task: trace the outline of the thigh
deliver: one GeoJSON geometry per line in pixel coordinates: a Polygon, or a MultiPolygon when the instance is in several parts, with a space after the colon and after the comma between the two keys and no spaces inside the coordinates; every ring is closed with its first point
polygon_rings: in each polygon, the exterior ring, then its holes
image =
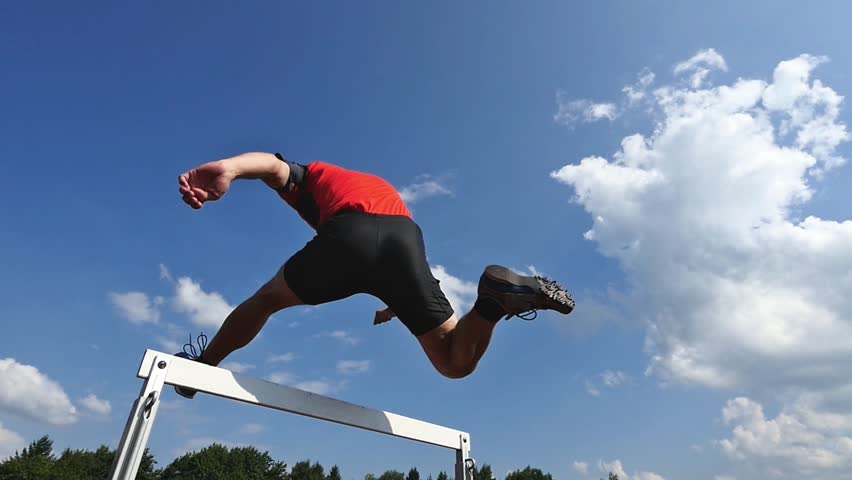
{"type": "Polygon", "coordinates": [[[293,306],[305,304],[304,302],[292,289],[286,280],[283,272],[284,268],[282,266],[277,273],[256,292],[255,297],[260,297],[269,305],[277,311],[293,306]]]}
{"type": "Polygon", "coordinates": [[[315,305],[336,301],[365,291],[365,284],[363,276],[364,264],[368,259],[359,234],[363,227],[358,221],[332,219],[318,231],[317,235],[283,265],[284,278],[289,287],[304,304],[315,305]]]}
{"type": "Polygon", "coordinates": [[[406,218],[392,218],[383,223],[380,238],[381,273],[375,294],[390,307],[412,334],[418,337],[437,328],[446,322],[453,316],[453,309],[440,287],[440,283],[432,274],[426,258],[424,244],[421,230],[414,222],[406,218]]]}

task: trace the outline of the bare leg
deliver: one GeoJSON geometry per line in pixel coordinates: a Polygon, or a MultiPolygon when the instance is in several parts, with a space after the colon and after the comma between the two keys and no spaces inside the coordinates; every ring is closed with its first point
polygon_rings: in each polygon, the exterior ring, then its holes
{"type": "Polygon", "coordinates": [[[449,378],[462,378],[473,372],[487,349],[496,323],[487,320],[475,311],[471,311],[460,320],[454,315],[438,327],[417,338],[431,362],[440,373],[449,378]]]}
{"type": "Polygon", "coordinates": [[[277,274],[251,297],[238,306],[226,319],[223,324],[202,355],[203,362],[216,366],[234,351],[245,346],[256,337],[271,315],[285,308],[303,303],[291,290],[284,279],[283,272],[279,270],[277,274]]]}

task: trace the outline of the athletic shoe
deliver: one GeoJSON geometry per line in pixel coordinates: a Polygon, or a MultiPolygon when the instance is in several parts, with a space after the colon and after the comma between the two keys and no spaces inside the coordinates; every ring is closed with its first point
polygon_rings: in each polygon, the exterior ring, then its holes
{"type": "Polygon", "coordinates": [[[547,277],[539,276],[524,276],[516,273],[505,267],[497,265],[491,265],[486,268],[479,281],[478,292],[480,296],[493,299],[506,311],[506,320],[516,316],[525,320],[533,320],[537,315],[537,310],[553,310],[563,314],[570,314],[575,307],[575,303],[570,294],[560,285],[547,277]]]}

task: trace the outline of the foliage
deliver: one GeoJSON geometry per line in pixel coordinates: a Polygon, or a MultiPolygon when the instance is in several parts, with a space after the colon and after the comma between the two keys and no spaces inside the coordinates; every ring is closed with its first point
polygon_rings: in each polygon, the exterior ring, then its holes
{"type": "MultiPolygon", "coordinates": [[[[145,451],[136,480],[342,480],[340,469],[336,464],[326,473],[324,467],[317,462],[307,460],[296,463],[288,473],[286,464],[275,460],[266,452],[262,452],[254,447],[236,447],[230,448],[215,443],[199,451],[187,453],[171,462],[165,469],[157,470],[155,460],[149,451],[145,451]]],[[[53,441],[45,435],[0,464],[0,480],[87,480],[108,478],[115,452],[106,446],[102,446],[93,451],[66,449],[57,458],[53,453],[53,441]]],[[[387,470],[379,476],[367,473],[363,480],[422,480],[420,472],[415,468],[411,468],[406,475],[396,470],[387,470]]],[[[504,480],[553,480],[552,475],[528,466],[523,470],[515,471],[508,474],[504,480]]],[[[473,480],[496,480],[490,465],[484,464],[473,471],[473,480]]],[[[435,480],[450,480],[446,471],[440,471],[435,480]]],[[[620,480],[617,475],[610,473],[607,480],[620,480]]],[[[426,479],[433,480],[431,473],[426,479]]]]}
{"type": "MultiPolygon", "coordinates": [[[[186,454],[177,459],[162,471],[159,480],[287,480],[286,464],[273,460],[267,452],[262,453],[254,447],[235,447],[230,449],[218,444],[214,444],[199,451],[186,454]]],[[[321,476],[319,480],[324,480],[321,476]]]]}
{"type": "Polygon", "coordinates": [[[514,471],[507,475],[506,480],[553,480],[552,475],[543,473],[540,469],[528,466],[524,470],[514,471]]]}

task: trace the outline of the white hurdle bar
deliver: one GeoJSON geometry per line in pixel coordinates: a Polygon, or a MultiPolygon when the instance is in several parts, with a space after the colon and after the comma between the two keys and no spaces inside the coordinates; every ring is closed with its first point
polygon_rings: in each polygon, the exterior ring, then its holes
{"type": "Polygon", "coordinates": [[[388,412],[371,409],[309,392],[236,373],[149,349],[144,354],[137,376],[145,380],[139,397],[133,405],[112,465],[110,480],[131,480],[135,479],[161,401],[164,385],[187,387],[208,394],[385,434],[456,450],[455,480],[471,480],[475,462],[470,456],[470,435],[464,432],[388,412]]]}

